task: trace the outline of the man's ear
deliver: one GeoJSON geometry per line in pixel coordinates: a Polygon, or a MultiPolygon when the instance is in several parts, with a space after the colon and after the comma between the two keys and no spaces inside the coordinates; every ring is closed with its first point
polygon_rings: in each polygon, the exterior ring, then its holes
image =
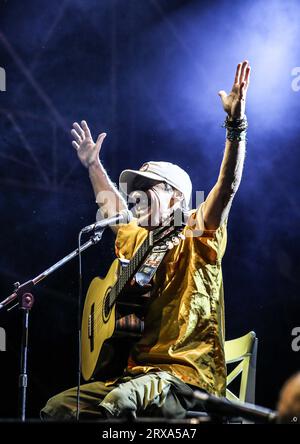
{"type": "Polygon", "coordinates": [[[184,200],[184,196],[183,193],[178,190],[174,190],[174,196],[176,199],[177,200],[181,202],[184,200]]]}
{"type": "Polygon", "coordinates": [[[177,207],[179,203],[182,205],[184,198],[183,194],[178,190],[175,189],[173,193],[173,195],[171,199],[170,204],[171,207],[175,206],[177,207]]]}

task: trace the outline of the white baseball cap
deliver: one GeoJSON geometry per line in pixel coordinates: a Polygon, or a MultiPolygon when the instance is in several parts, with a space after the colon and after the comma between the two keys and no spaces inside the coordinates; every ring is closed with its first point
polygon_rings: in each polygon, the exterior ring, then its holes
{"type": "Polygon", "coordinates": [[[186,206],[188,208],[190,203],[192,190],[192,184],[189,175],[181,168],[173,163],[162,161],[150,161],[143,164],[139,170],[134,170],[128,169],[121,172],[119,180],[120,189],[124,192],[128,194],[135,190],[133,186],[137,176],[143,177],[157,181],[163,181],[169,184],[183,194],[186,206]],[[127,189],[123,186],[126,185],[127,189]]]}

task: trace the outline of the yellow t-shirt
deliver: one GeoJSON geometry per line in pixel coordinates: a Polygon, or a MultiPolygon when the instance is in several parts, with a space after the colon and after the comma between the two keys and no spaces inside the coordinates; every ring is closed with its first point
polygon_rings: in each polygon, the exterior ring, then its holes
{"type": "MultiPolygon", "coordinates": [[[[157,370],[168,371],[186,383],[194,385],[220,396],[225,395],[226,379],[226,368],[224,356],[224,307],[221,262],[226,246],[226,222],[216,230],[210,231],[196,232],[192,226],[196,221],[200,224],[201,207],[197,210],[192,210],[188,225],[184,228],[183,234],[187,237],[167,253],[154,278],[154,296],[146,315],[143,336],[133,348],[128,362],[127,373],[136,374],[157,370]]],[[[137,225],[134,219],[130,224],[120,226],[116,240],[116,253],[120,258],[130,259],[149,233],[137,225]]]]}

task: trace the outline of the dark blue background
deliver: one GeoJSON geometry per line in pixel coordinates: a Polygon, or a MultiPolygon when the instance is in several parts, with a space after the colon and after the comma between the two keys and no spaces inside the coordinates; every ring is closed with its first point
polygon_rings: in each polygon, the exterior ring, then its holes
{"type": "MultiPolygon", "coordinates": [[[[102,0],[32,0],[25,2],[7,0],[0,3],[0,65],[6,69],[8,91],[0,93],[0,190],[1,227],[0,246],[1,300],[12,292],[12,283],[35,276],[76,247],[78,231],[95,219],[97,208],[87,173],[80,164],[71,145],[70,130],[73,121],[87,120],[95,137],[104,130],[108,135],[102,148],[102,160],[114,182],[125,167],[137,168],[147,160],[166,160],[179,164],[190,174],[195,190],[204,190],[206,195],[216,181],[224,148],[225,133],[221,126],[225,116],[217,92],[231,89],[236,64],[247,57],[253,69],[247,105],[249,125],[247,155],[243,179],[230,215],[228,248],[223,263],[226,304],[226,337],[230,339],[254,330],[259,338],[257,382],[257,403],[274,409],[281,384],[300,367],[300,354],[291,350],[292,329],[300,325],[299,294],[299,134],[300,91],[293,91],[291,70],[300,65],[299,32],[300,4],[295,1],[264,1],[102,0]]],[[[77,261],[73,261],[35,288],[36,302],[31,316],[30,345],[29,416],[37,417],[40,408],[50,396],[76,383],[76,325],[77,261]]],[[[7,351],[1,353],[0,417],[16,417],[20,322],[19,312],[0,313],[0,324],[7,332],[7,351]]],[[[106,272],[114,255],[113,235],[107,230],[101,244],[86,252],[83,260],[85,289],[92,277],[106,272]]]]}

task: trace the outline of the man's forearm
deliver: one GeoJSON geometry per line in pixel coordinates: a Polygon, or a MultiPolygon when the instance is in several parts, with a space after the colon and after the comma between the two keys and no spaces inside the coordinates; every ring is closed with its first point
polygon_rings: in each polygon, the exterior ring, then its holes
{"type": "Polygon", "coordinates": [[[233,199],[235,194],[238,189],[241,180],[245,156],[245,141],[231,141],[227,139],[226,141],[225,150],[222,162],[218,179],[216,184],[212,189],[206,199],[203,211],[205,227],[208,229],[215,229],[223,223],[228,216],[233,199]]]}
{"type": "Polygon", "coordinates": [[[241,180],[246,150],[245,145],[245,141],[231,141],[227,139],[226,142],[224,154],[217,183],[217,185],[221,190],[223,194],[228,196],[228,199],[232,198],[238,189],[241,180]]]}
{"type": "Polygon", "coordinates": [[[88,169],[90,179],[92,184],[96,199],[97,204],[98,204],[102,214],[105,217],[109,217],[113,216],[117,213],[127,208],[126,202],[118,190],[116,186],[110,179],[106,171],[101,163],[97,160],[90,165],[88,169]]]}

